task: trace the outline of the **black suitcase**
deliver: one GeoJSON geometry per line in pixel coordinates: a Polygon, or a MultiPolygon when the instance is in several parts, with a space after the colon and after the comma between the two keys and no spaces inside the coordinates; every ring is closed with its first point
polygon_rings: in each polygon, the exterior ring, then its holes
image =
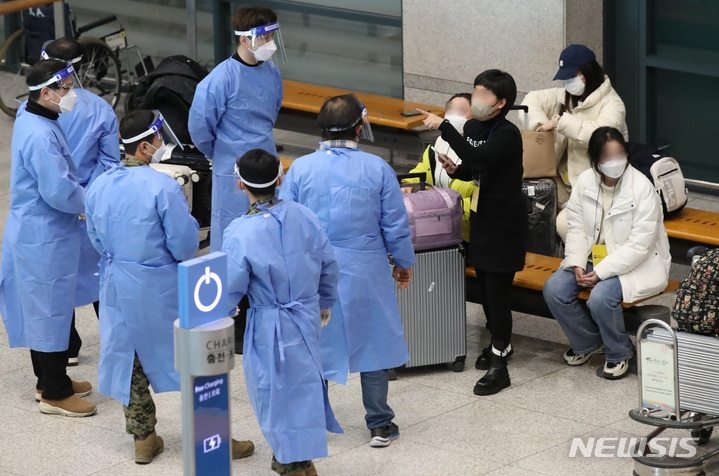
{"type": "Polygon", "coordinates": [[[549,177],[544,179],[527,179],[523,181],[522,188],[526,199],[529,222],[529,234],[527,252],[550,256],[559,257],[560,240],[556,231],[557,201],[557,191],[555,181],[549,177]]]}

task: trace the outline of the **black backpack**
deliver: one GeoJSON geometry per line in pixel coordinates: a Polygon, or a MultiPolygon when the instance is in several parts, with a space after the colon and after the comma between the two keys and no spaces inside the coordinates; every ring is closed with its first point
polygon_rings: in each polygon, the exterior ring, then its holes
{"type": "Polygon", "coordinates": [[[697,334],[717,336],[719,332],[719,249],[713,249],[704,253],[694,266],[689,275],[682,283],[677,292],[672,316],[676,321],[679,330],[697,334]]]}
{"type": "Polygon", "coordinates": [[[195,61],[183,55],[166,57],[151,73],[140,78],[130,103],[131,107],[143,109],[158,109],[162,114],[177,136],[179,141],[184,144],[193,144],[188,129],[189,111],[193,100],[196,88],[200,81],[208,75],[207,69],[195,61]]]}

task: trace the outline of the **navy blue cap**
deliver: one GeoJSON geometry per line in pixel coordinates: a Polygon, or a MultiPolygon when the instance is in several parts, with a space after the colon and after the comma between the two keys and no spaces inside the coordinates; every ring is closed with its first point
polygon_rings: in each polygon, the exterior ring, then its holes
{"type": "Polygon", "coordinates": [[[559,61],[559,69],[554,78],[554,80],[567,80],[573,77],[576,73],[580,66],[596,59],[595,53],[585,45],[577,44],[571,44],[562,51],[559,61]]]}

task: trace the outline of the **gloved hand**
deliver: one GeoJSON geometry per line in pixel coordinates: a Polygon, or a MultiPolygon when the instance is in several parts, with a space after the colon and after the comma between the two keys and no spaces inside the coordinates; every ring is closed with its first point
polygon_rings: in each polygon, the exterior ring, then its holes
{"type": "Polygon", "coordinates": [[[331,309],[321,309],[320,313],[321,317],[321,326],[323,327],[327,325],[329,323],[331,315],[331,309]]]}

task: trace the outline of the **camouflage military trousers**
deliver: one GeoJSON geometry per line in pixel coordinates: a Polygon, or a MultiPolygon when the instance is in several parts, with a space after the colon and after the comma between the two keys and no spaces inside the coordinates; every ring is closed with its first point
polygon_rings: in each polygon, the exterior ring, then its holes
{"type": "Polygon", "coordinates": [[[139,358],[135,355],[132,374],[130,396],[128,406],[123,406],[124,413],[126,421],[126,432],[136,436],[147,435],[153,431],[157,422],[156,417],[156,408],[149,389],[149,381],[143,370],[139,358]]]}

